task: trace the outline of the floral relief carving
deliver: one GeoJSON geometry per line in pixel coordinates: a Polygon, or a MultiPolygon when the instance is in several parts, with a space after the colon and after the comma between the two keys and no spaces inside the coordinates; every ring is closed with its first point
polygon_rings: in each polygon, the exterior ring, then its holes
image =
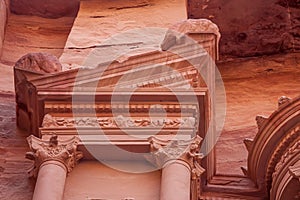
{"type": "Polygon", "coordinates": [[[99,126],[103,128],[127,128],[150,127],[173,128],[180,128],[178,127],[187,128],[194,128],[196,125],[196,119],[193,117],[171,118],[140,118],[138,119],[127,117],[120,115],[114,118],[112,117],[100,117],[96,118],[92,117],[65,118],[61,117],[54,117],[47,113],[44,118],[42,126],[45,128],[66,127],[83,126],[88,126],[95,127],[99,126]]]}

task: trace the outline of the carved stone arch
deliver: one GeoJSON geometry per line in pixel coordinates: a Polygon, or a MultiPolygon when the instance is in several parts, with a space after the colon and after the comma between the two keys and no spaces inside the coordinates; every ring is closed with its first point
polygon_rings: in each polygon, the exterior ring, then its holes
{"type": "Polygon", "coordinates": [[[278,166],[282,161],[282,160],[288,152],[289,153],[295,144],[296,143],[294,142],[299,143],[300,139],[300,122],[294,126],[294,127],[287,131],[286,132],[285,137],[276,148],[269,161],[265,179],[266,185],[267,190],[269,191],[272,187],[274,176],[275,173],[278,166]]]}
{"type": "Polygon", "coordinates": [[[248,167],[247,174],[256,184],[260,191],[264,193],[268,198],[270,190],[272,186],[272,176],[275,171],[275,167],[279,162],[281,158],[291,147],[291,145],[300,140],[300,96],[292,100],[288,99],[284,103],[280,103],[278,109],[268,118],[262,121],[259,121],[259,129],[257,135],[251,143],[247,142],[249,152],[248,157],[248,167]]]}
{"type": "Polygon", "coordinates": [[[276,166],[275,172],[273,174],[272,179],[273,177],[272,186],[270,192],[270,199],[278,200],[293,199],[299,199],[300,191],[300,140],[299,140],[290,148],[289,148],[287,152],[282,156],[280,161],[276,166]]]}

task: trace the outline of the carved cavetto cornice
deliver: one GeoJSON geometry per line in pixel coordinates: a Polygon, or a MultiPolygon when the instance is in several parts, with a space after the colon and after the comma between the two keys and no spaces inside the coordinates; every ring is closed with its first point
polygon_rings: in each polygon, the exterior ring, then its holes
{"type": "Polygon", "coordinates": [[[196,128],[196,119],[193,117],[170,118],[166,118],[152,117],[153,118],[146,117],[142,117],[136,118],[126,117],[122,115],[118,115],[117,117],[65,117],[58,116],[60,117],[54,117],[50,114],[46,114],[43,121],[42,128],[54,128],[87,127],[91,127],[112,128],[138,128],[142,127],[157,128],[196,128]]]}
{"type": "Polygon", "coordinates": [[[80,138],[74,137],[68,140],[59,141],[57,135],[52,135],[49,141],[43,140],[32,135],[27,138],[30,148],[32,152],[26,152],[26,158],[34,161],[34,165],[29,172],[30,174],[36,177],[38,173],[40,167],[44,162],[49,161],[57,161],[63,164],[66,168],[67,172],[71,172],[78,160],[82,158],[83,156],[82,152],[77,151],[77,146],[80,138]]]}

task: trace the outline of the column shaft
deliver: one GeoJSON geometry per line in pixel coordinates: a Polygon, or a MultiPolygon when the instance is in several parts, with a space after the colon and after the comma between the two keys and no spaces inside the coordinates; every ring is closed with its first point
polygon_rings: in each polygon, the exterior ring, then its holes
{"type": "Polygon", "coordinates": [[[160,195],[160,200],[190,200],[190,190],[191,170],[189,166],[186,162],[179,160],[174,160],[166,163],[162,170],[161,190],[160,195]]]}
{"type": "Polygon", "coordinates": [[[45,162],[41,165],[39,170],[36,184],[33,197],[33,200],[62,200],[63,198],[64,188],[66,179],[67,171],[66,167],[61,162],[52,160],[54,161],[47,161],[45,162]]]}

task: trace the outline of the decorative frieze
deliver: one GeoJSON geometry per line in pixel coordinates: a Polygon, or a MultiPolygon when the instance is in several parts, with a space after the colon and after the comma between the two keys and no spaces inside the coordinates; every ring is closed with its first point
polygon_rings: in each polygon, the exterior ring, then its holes
{"type": "Polygon", "coordinates": [[[57,161],[63,164],[66,168],[67,172],[71,172],[78,160],[82,158],[83,154],[77,150],[77,146],[79,141],[79,139],[75,136],[69,140],[59,141],[57,135],[52,135],[49,141],[45,141],[32,135],[27,138],[27,140],[32,151],[26,153],[26,158],[34,161],[34,165],[29,172],[30,174],[36,177],[38,173],[40,167],[44,162],[49,161],[57,161]]]}
{"type": "Polygon", "coordinates": [[[117,117],[77,117],[73,118],[69,117],[54,117],[50,114],[46,114],[42,123],[43,128],[48,128],[71,127],[96,127],[100,126],[102,128],[140,128],[138,127],[161,128],[195,128],[196,124],[196,119],[193,117],[169,118],[163,118],[155,117],[151,118],[147,117],[137,118],[126,117],[122,115],[118,115],[117,117]]]}

